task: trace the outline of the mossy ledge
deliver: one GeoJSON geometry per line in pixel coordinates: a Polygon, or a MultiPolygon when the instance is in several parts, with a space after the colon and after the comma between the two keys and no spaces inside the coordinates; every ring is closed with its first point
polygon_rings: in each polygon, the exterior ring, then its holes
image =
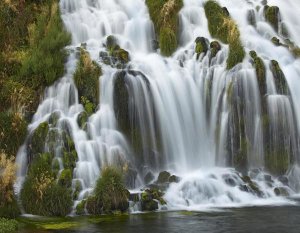
{"type": "Polygon", "coordinates": [[[148,7],[150,16],[153,22],[156,33],[158,37],[161,54],[165,56],[170,56],[174,53],[178,46],[177,36],[178,34],[178,13],[183,6],[183,0],[145,0],[148,7]]]}
{"type": "Polygon", "coordinates": [[[94,61],[90,57],[89,53],[82,48],[80,48],[80,56],[74,76],[74,80],[76,85],[78,89],[79,95],[80,100],[88,114],[92,114],[96,109],[99,102],[99,78],[102,74],[101,67],[94,61]]]}
{"type": "Polygon", "coordinates": [[[227,69],[231,69],[237,64],[242,62],[245,56],[245,52],[240,39],[240,33],[237,25],[229,15],[227,11],[223,8],[216,2],[212,0],[208,0],[204,5],[205,12],[208,22],[208,28],[211,35],[226,44],[229,44],[229,54],[227,60],[227,69]]]}

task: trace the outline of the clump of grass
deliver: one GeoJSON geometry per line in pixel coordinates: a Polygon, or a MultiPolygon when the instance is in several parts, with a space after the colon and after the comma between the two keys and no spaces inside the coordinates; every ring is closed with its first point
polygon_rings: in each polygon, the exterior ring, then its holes
{"type": "Polygon", "coordinates": [[[229,53],[227,61],[227,69],[231,69],[237,64],[242,62],[245,56],[245,52],[240,40],[240,33],[237,25],[224,9],[216,2],[212,0],[208,0],[204,5],[205,12],[208,22],[208,28],[211,35],[226,44],[229,44],[229,53]]]}
{"type": "Polygon", "coordinates": [[[11,220],[4,218],[0,218],[0,232],[3,233],[7,233],[16,232],[18,229],[18,222],[15,220],[11,220]]]}
{"type": "Polygon", "coordinates": [[[155,30],[157,34],[159,39],[159,43],[162,55],[167,56],[171,56],[176,49],[178,45],[177,39],[178,31],[178,13],[183,6],[183,0],[145,0],[149,10],[150,16],[154,24],[155,30]]]}

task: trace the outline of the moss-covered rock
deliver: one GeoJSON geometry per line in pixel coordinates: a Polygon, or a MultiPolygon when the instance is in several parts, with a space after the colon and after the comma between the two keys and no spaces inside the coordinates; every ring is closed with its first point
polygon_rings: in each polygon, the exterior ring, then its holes
{"type": "Polygon", "coordinates": [[[255,182],[253,182],[249,176],[244,176],[240,178],[244,181],[243,182],[247,184],[247,187],[248,191],[249,191],[255,194],[260,197],[264,196],[263,195],[263,193],[259,188],[255,182]]]}
{"type": "Polygon", "coordinates": [[[49,130],[49,126],[47,122],[44,122],[40,124],[33,132],[28,145],[28,152],[29,159],[28,157],[29,163],[34,159],[34,158],[40,154],[45,152],[45,142],[46,142],[49,130]]]}
{"type": "Polygon", "coordinates": [[[197,60],[202,52],[203,53],[206,54],[208,50],[209,42],[206,38],[202,37],[197,37],[195,41],[196,46],[195,47],[195,52],[197,55],[197,60]]]}
{"type": "Polygon", "coordinates": [[[163,195],[164,195],[159,189],[155,188],[150,188],[152,189],[146,189],[141,195],[141,203],[142,211],[153,211],[158,209],[158,203],[160,203],[162,205],[166,204],[165,200],[163,199],[163,195]]]}
{"type": "Polygon", "coordinates": [[[275,189],[274,187],[274,192],[276,196],[281,196],[288,197],[289,195],[289,193],[287,189],[283,187],[276,187],[275,189]]]}
{"type": "Polygon", "coordinates": [[[73,193],[73,199],[76,200],[78,199],[79,195],[82,190],[82,185],[80,181],[78,179],[75,183],[75,185],[73,193]]]}
{"type": "Polygon", "coordinates": [[[212,41],[210,44],[211,58],[215,57],[220,50],[221,50],[221,46],[219,42],[217,41],[212,41]]]}
{"type": "Polygon", "coordinates": [[[88,53],[84,49],[80,49],[80,58],[77,64],[77,67],[74,76],[74,80],[77,87],[79,95],[79,99],[86,109],[88,113],[95,111],[96,108],[99,103],[99,78],[102,73],[101,67],[94,61],[92,61],[88,53]],[[92,108],[90,110],[89,102],[92,108]]]}
{"type": "Polygon", "coordinates": [[[159,46],[161,50],[161,54],[165,56],[170,56],[176,49],[178,45],[177,39],[178,31],[178,13],[183,6],[183,0],[145,0],[148,7],[150,16],[153,22],[156,33],[159,39],[159,46]]]}
{"type": "Polygon", "coordinates": [[[247,19],[249,24],[255,27],[256,27],[256,26],[255,10],[254,9],[250,9],[249,11],[248,9],[247,15],[247,19]]]}
{"type": "Polygon", "coordinates": [[[157,183],[161,183],[160,184],[169,182],[169,179],[171,175],[169,172],[165,171],[162,172],[161,171],[158,177],[157,182],[157,183]]]}
{"type": "Polygon", "coordinates": [[[250,56],[251,56],[253,60],[253,64],[256,71],[256,74],[259,87],[260,93],[262,97],[267,93],[266,80],[266,69],[263,60],[259,57],[257,55],[255,51],[250,51],[250,56]]]}
{"type": "Polygon", "coordinates": [[[76,215],[83,215],[85,214],[85,210],[86,200],[83,200],[77,204],[76,209],[76,215]]]}
{"type": "Polygon", "coordinates": [[[270,64],[271,71],[272,71],[276,87],[278,94],[287,95],[290,93],[289,90],[289,88],[284,74],[278,62],[274,60],[272,60],[270,64]]]}
{"type": "Polygon", "coordinates": [[[77,123],[82,130],[83,128],[86,123],[88,119],[88,113],[84,111],[80,113],[79,114],[77,118],[77,123]]]}
{"type": "Polygon", "coordinates": [[[266,21],[270,23],[275,30],[276,31],[278,32],[279,28],[280,18],[280,12],[279,7],[275,6],[270,6],[266,5],[264,8],[264,14],[266,21]]]}
{"type": "Polygon", "coordinates": [[[245,52],[240,40],[240,33],[237,24],[226,14],[221,6],[216,2],[212,0],[208,0],[204,5],[205,12],[208,22],[208,28],[211,35],[216,38],[220,40],[224,43],[229,44],[229,53],[227,61],[227,69],[231,69],[237,64],[242,62],[245,56],[245,52]]]}

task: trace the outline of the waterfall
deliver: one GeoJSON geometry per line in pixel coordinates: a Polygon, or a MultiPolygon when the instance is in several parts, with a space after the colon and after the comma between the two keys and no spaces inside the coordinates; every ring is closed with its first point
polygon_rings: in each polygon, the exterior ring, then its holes
{"type": "MultiPolygon", "coordinates": [[[[73,188],[78,180],[83,188],[77,200],[83,199],[93,188],[102,168],[108,165],[123,166],[127,164],[132,172],[138,174],[130,178],[127,185],[132,189],[143,187],[145,174],[150,171],[155,174],[166,169],[183,178],[179,183],[171,184],[165,196],[170,208],[183,208],[196,209],[207,206],[228,206],[253,203],[280,203],[283,199],[276,199],[272,188],[280,186],[280,182],[275,178],[270,188],[264,178],[268,173],[264,171],[267,148],[271,154],[280,149],[284,150],[290,162],[288,175],[293,188],[288,191],[292,193],[299,190],[299,144],[300,94],[299,89],[300,67],[300,59],[296,59],[287,48],[273,45],[271,38],[279,35],[266,21],[263,15],[263,6],[260,0],[217,0],[220,4],[228,9],[239,28],[243,45],[247,54],[243,62],[230,70],[226,70],[226,60],[229,50],[228,45],[221,43],[221,49],[214,58],[210,51],[199,57],[195,54],[195,38],[206,37],[210,42],[214,40],[208,30],[208,24],[203,5],[205,0],[184,0],[184,6],[179,13],[179,48],[169,59],[152,50],[152,44],[155,39],[154,27],[144,0],[60,0],[60,6],[63,20],[67,29],[72,35],[72,44],[67,49],[70,54],[66,65],[67,71],[64,77],[47,89],[29,128],[29,134],[35,130],[39,124],[50,119],[54,112],[58,117],[58,124],[51,130],[68,131],[74,141],[78,157],[73,176],[73,188]],[[100,78],[100,103],[95,113],[89,117],[86,129],[80,127],[77,120],[84,107],[79,103],[78,92],[73,80],[73,76],[78,58],[78,49],[83,43],[92,58],[101,65],[103,74],[100,78]],[[121,70],[104,64],[98,55],[105,50],[106,37],[113,34],[117,39],[120,46],[129,52],[131,61],[125,69],[121,70]],[[129,119],[132,131],[126,135],[121,129],[114,103],[119,101],[115,93],[115,82],[121,74],[129,93],[128,99],[129,119]],[[238,187],[245,182],[234,168],[240,152],[246,157],[247,171],[252,171],[252,176],[263,193],[260,198],[252,193],[245,192],[238,187]],[[265,65],[266,69],[266,91],[264,97],[260,93],[260,86],[248,52],[254,49],[265,65]],[[277,78],[272,69],[272,60],[276,60],[281,68],[289,90],[283,94],[277,85],[277,78]],[[255,20],[255,27],[248,22],[247,17],[249,10],[255,20]],[[137,151],[133,143],[139,143],[143,146],[137,151]],[[266,130],[265,116],[269,116],[266,130]],[[264,202],[261,198],[272,198],[264,202]],[[136,134],[141,142],[136,142],[136,134]]],[[[280,6],[282,23],[288,30],[290,39],[300,46],[300,22],[297,14],[300,10],[300,3],[292,0],[283,1],[269,0],[270,5],[280,6]]],[[[27,161],[27,152],[23,145],[19,152],[17,160],[21,167],[18,175],[21,181],[26,172],[27,161]]],[[[63,156],[57,139],[55,157],[59,159],[63,156]]]]}

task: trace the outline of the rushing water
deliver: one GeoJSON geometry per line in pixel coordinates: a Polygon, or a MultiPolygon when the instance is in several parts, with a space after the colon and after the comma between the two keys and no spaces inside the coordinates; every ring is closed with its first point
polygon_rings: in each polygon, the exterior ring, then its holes
{"type": "MultiPolygon", "coordinates": [[[[250,177],[255,179],[263,193],[262,198],[250,193],[241,191],[238,187],[244,183],[232,167],[235,153],[234,142],[234,125],[236,121],[243,120],[243,134],[248,141],[246,152],[249,169],[264,167],[264,147],[262,101],[255,73],[248,54],[243,62],[230,71],[226,70],[227,45],[222,45],[222,50],[212,60],[209,52],[198,59],[194,53],[195,39],[200,36],[213,40],[209,33],[203,6],[204,0],[184,0],[184,8],[179,12],[180,24],[180,46],[172,57],[166,58],[153,51],[151,44],[155,38],[154,29],[144,0],[60,0],[63,21],[73,37],[72,45],[68,49],[70,53],[66,75],[58,82],[47,90],[29,128],[30,133],[42,122],[48,119],[54,111],[60,114],[58,129],[69,129],[74,140],[79,159],[74,170],[74,180],[80,181],[84,189],[79,196],[80,201],[87,191],[91,191],[100,173],[102,167],[108,164],[116,165],[120,161],[128,161],[138,174],[131,188],[137,188],[143,186],[143,178],[148,171],[156,173],[162,170],[168,170],[183,178],[179,183],[171,185],[165,195],[169,209],[190,209],[195,210],[213,206],[231,206],[252,204],[281,203],[285,200],[274,196],[273,188],[283,185],[274,178],[271,187],[267,184],[263,170],[257,172],[250,177]],[[115,35],[121,47],[130,52],[130,70],[140,71],[142,75],[133,75],[128,71],[126,75],[132,107],[131,117],[139,126],[143,150],[139,156],[135,155],[128,139],[119,129],[114,110],[114,82],[117,69],[103,64],[98,53],[105,50],[105,42],[108,35],[115,35]],[[73,81],[73,74],[76,67],[76,48],[85,42],[92,59],[98,61],[102,66],[103,74],[100,78],[100,104],[96,112],[89,118],[87,130],[81,130],[77,123],[78,114],[83,111],[83,107],[78,101],[78,93],[73,81]],[[232,108],[232,101],[241,101],[243,107],[232,108]]],[[[300,67],[300,59],[295,59],[285,47],[277,47],[269,40],[274,36],[279,36],[263,17],[263,8],[260,0],[218,0],[220,4],[228,9],[232,18],[237,22],[241,33],[241,39],[247,53],[254,49],[267,66],[267,111],[270,117],[270,143],[275,148],[284,147],[294,163],[290,165],[290,194],[294,194],[299,187],[299,169],[297,165],[299,154],[299,145],[300,93],[299,89],[300,67]],[[291,95],[283,95],[276,90],[275,80],[269,67],[271,59],[277,60],[285,74],[291,95]],[[254,12],[256,28],[249,24],[247,20],[248,11],[258,7],[254,12]]],[[[300,45],[300,22],[297,14],[300,10],[300,3],[296,1],[269,0],[269,4],[280,6],[282,21],[290,33],[290,39],[300,45]]],[[[19,152],[18,160],[21,165],[19,176],[24,176],[26,169],[26,151],[24,147],[19,152]]],[[[62,156],[59,148],[56,154],[57,159],[62,156]]]]}

